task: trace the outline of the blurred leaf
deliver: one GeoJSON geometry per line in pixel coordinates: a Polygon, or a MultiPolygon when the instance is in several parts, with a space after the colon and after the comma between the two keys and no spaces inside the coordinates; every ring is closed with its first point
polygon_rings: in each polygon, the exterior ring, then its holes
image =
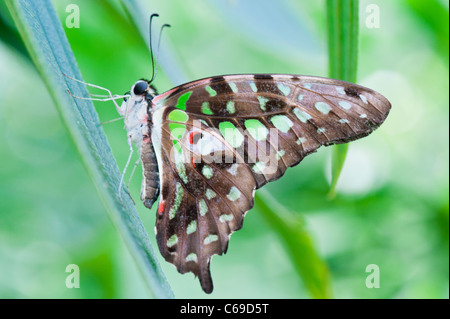
{"type": "Polygon", "coordinates": [[[268,191],[260,189],[255,197],[255,203],[262,212],[268,223],[275,229],[282,240],[297,272],[302,279],[307,289],[314,298],[331,298],[331,277],[327,265],[321,258],[317,252],[310,235],[303,221],[298,215],[294,215],[289,212],[282,206],[275,201],[268,191]]]}
{"type": "Polygon", "coordinates": [[[7,44],[17,50],[21,54],[29,60],[29,56],[23,43],[17,30],[14,26],[13,22],[8,10],[6,8],[6,2],[0,2],[0,39],[7,44]]]}
{"type": "Polygon", "coordinates": [[[68,79],[63,74],[69,75],[81,80],[81,76],[59,20],[50,1],[8,0],[7,5],[29,52],[47,87],[66,125],[111,218],[137,263],[145,282],[153,296],[160,298],[171,298],[173,294],[164,275],[161,270],[145,230],[130,198],[121,188],[122,202],[118,197],[117,192],[121,174],[115,162],[93,106],[90,101],[74,99],[68,94],[67,90],[78,96],[87,96],[86,86],[68,79]]]}
{"type": "Polygon", "coordinates": [[[448,65],[449,59],[449,12],[448,7],[446,8],[442,1],[436,0],[430,0],[426,1],[420,0],[407,0],[407,2],[414,13],[430,30],[430,34],[434,39],[436,49],[440,54],[443,59],[448,65]]]}
{"type": "MultiPolygon", "coordinates": [[[[328,37],[329,59],[329,77],[351,82],[356,82],[358,51],[358,10],[359,4],[358,0],[327,0],[328,37]]],[[[335,196],[335,190],[346,156],[348,149],[348,144],[334,146],[332,157],[332,167],[331,169],[332,177],[329,195],[330,199],[335,196]]]]}

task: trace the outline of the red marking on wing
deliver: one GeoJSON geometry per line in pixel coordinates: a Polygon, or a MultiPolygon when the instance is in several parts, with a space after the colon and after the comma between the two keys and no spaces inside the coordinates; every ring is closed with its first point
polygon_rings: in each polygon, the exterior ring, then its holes
{"type": "Polygon", "coordinates": [[[194,144],[194,138],[197,134],[201,134],[202,133],[198,131],[194,131],[190,133],[189,138],[189,142],[191,145],[194,144]]]}
{"type": "Polygon", "coordinates": [[[161,214],[164,210],[165,205],[165,201],[160,201],[158,208],[158,214],[161,214]]]}

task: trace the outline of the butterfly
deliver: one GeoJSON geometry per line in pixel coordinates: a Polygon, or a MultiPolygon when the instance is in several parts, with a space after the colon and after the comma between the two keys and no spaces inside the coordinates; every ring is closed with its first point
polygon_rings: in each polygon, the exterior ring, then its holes
{"type": "Polygon", "coordinates": [[[136,82],[118,110],[124,118],[129,142],[137,144],[143,168],[141,199],[146,207],[151,208],[158,199],[155,231],[159,249],[165,260],[175,265],[180,273],[191,272],[199,278],[202,289],[207,293],[212,293],[213,285],[210,270],[210,262],[213,255],[221,255],[227,251],[230,235],[242,227],[245,215],[253,207],[255,190],[281,177],[288,167],[296,166],[305,156],[314,152],[321,146],[348,142],[367,136],[384,122],[391,108],[390,102],[382,95],[368,88],[347,82],[320,77],[280,74],[241,74],[209,77],[181,85],[159,95],[151,82],[143,79],[136,82]]]}

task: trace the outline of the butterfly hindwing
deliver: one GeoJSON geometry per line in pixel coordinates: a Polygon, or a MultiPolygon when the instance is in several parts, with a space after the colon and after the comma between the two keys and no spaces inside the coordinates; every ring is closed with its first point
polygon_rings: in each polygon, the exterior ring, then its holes
{"type": "Polygon", "coordinates": [[[180,273],[191,272],[199,276],[203,291],[212,292],[212,283],[209,267],[211,257],[216,254],[221,254],[227,250],[229,235],[242,227],[244,215],[253,206],[253,191],[256,186],[251,171],[244,162],[238,163],[233,149],[229,149],[221,135],[193,117],[186,117],[173,107],[167,107],[161,110],[162,116],[165,120],[161,122],[160,132],[152,135],[155,144],[160,146],[160,160],[161,192],[157,215],[156,229],[158,246],[165,259],[174,264],[180,273]],[[216,157],[207,157],[214,152],[216,157]],[[214,148],[210,153],[208,147],[214,148]],[[248,180],[244,184],[241,179],[248,180]]]}
{"type": "Polygon", "coordinates": [[[213,77],[184,84],[154,98],[151,112],[153,119],[152,137],[158,162],[161,193],[156,223],[157,239],[160,250],[165,259],[174,264],[181,273],[192,272],[199,277],[203,290],[212,292],[212,282],[209,269],[211,257],[226,251],[230,234],[241,227],[245,213],[253,207],[254,190],[282,176],[288,167],[296,165],[307,155],[317,150],[320,146],[347,142],[366,136],[382,123],[390,110],[390,103],[380,94],[370,89],[347,82],[317,77],[261,74],[257,75],[233,75],[213,77]]]}

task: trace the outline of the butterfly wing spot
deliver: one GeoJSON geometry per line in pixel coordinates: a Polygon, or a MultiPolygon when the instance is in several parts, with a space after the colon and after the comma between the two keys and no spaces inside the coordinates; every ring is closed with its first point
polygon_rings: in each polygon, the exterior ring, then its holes
{"type": "Polygon", "coordinates": [[[197,263],[197,254],[193,253],[191,253],[187,255],[185,259],[186,262],[192,262],[197,263]]]}
{"type": "Polygon", "coordinates": [[[219,124],[219,129],[221,133],[224,138],[233,148],[237,148],[241,146],[244,141],[244,137],[240,131],[238,130],[234,124],[228,121],[224,121],[219,124]]]}
{"type": "Polygon", "coordinates": [[[288,133],[291,128],[292,128],[293,124],[293,123],[287,116],[283,115],[276,115],[271,118],[271,121],[276,128],[280,131],[284,133],[288,133]]]}
{"type": "Polygon", "coordinates": [[[203,119],[200,119],[200,122],[207,127],[209,127],[208,123],[203,119]]]}
{"type": "Polygon", "coordinates": [[[318,102],[316,103],[315,104],[315,108],[323,114],[326,115],[331,111],[331,108],[327,103],[323,102],[318,102]]]}
{"type": "Polygon", "coordinates": [[[256,119],[247,119],[249,120],[245,120],[244,124],[249,134],[257,141],[264,141],[266,140],[269,133],[269,131],[267,128],[260,120],[256,119]]]}
{"type": "Polygon", "coordinates": [[[258,90],[258,89],[255,83],[253,82],[249,82],[250,87],[252,91],[256,93],[258,90]]]}
{"type": "Polygon", "coordinates": [[[363,102],[363,103],[368,104],[367,98],[363,95],[361,93],[359,96],[363,102]]]}
{"type": "Polygon", "coordinates": [[[206,87],[205,85],[205,90],[208,92],[210,97],[213,97],[217,95],[216,89],[215,91],[211,86],[207,85],[206,87]]]}
{"type": "Polygon", "coordinates": [[[177,182],[176,187],[176,192],[175,199],[169,211],[169,219],[173,219],[175,216],[180,206],[184,193],[184,189],[181,183],[177,182]]]}
{"type": "Polygon", "coordinates": [[[189,235],[193,233],[197,230],[197,222],[198,221],[194,220],[192,221],[191,221],[187,227],[186,232],[189,235]]]}
{"type": "Polygon", "coordinates": [[[351,108],[351,104],[348,102],[344,101],[340,101],[338,104],[343,108],[346,110],[349,110],[351,108]]]}
{"type": "Polygon", "coordinates": [[[233,220],[234,217],[233,214],[223,214],[219,217],[219,220],[221,223],[225,223],[233,220]]]}
{"type": "Polygon", "coordinates": [[[178,236],[175,234],[173,235],[167,240],[167,244],[166,244],[168,248],[170,248],[174,246],[178,243],[178,236]]]}
{"type": "Polygon", "coordinates": [[[212,234],[208,235],[204,240],[203,242],[206,246],[207,245],[218,240],[218,236],[214,234],[212,234]]]}
{"type": "Polygon", "coordinates": [[[346,93],[343,87],[339,86],[336,86],[335,88],[338,93],[342,95],[346,95],[346,93]]]}
{"type": "Polygon", "coordinates": [[[187,102],[192,94],[193,93],[192,91],[188,91],[179,96],[175,107],[181,110],[186,110],[186,106],[187,102]]]}
{"type": "Polygon", "coordinates": [[[226,109],[229,114],[234,114],[236,112],[235,103],[234,101],[230,100],[229,100],[226,105],[226,109]]]}
{"type": "Polygon", "coordinates": [[[350,122],[346,119],[340,119],[339,122],[343,124],[347,124],[350,122]]]}
{"type": "Polygon", "coordinates": [[[204,199],[200,199],[198,203],[199,212],[201,216],[204,216],[208,211],[208,207],[204,199]]]}
{"type": "Polygon", "coordinates": [[[276,156],[277,158],[277,160],[279,160],[287,153],[283,150],[279,150],[281,151],[278,151],[276,156]]]}
{"type": "Polygon", "coordinates": [[[312,116],[306,112],[305,111],[301,111],[299,108],[295,107],[293,108],[293,112],[300,121],[304,123],[307,123],[308,120],[312,119],[312,116]]]}
{"type": "Polygon", "coordinates": [[[231,201],[235,201],[239,199],[241,195],[241,193],[237,187],[233,186],[232,188],[231,186],[230,192],[227,194],[227,198],[231,201]]]}
{"type": "Polygon", "coordinates": [[[231,175],[235,176],[237,175],[238,167],[239,169],[239,164],[235,163],[236,164],[232,164],[227,170],[231,175]]]}
{"type": "Polygon", "coordinates": [[[298,96],[298,101],[302,101],[304,97],[304,96],[305,95],[301,94],[299,95],[298,96]]]}
{"type": "Polygon", "coordinates": [[[181,140],[184,135],[186,131],[186,127],[184,124],[171,122],[168,125],[171,135],[172,142],[178,152],[181,153],[182,151],[181,145],[178,144],[179,140],[181,140]]]}
{"type": "Polygon", "coordinates": [[[261,96],[257,96],[258,102],[259,100],[259,105],[262,111],[266,111],[266,104],[269,100],[268,98],[261,96]]]}
{"type": "Polygon", "coordinates": [[[202,169],[202,173],[204,177],[208,178],[206,179],[211,179],[213,175],[213,170],[210,166],[206,165],[204,165],[202,169]]]}
{"type": "Polygon", "coordinates": [[[212,190],[209,188],[208,188],[205,193],[206,198],[209,200],[210,200],[216,197],[217,194],[212,190]]]}
{"type": "Polygon", "coordinates": [[[184,161],[184,157],[178,152],[173,152],[175,159],[175,165],[179,176],[183,182],[184,184],[188,184],[189,179],[186,173],[186,167],[184,161]]]}
{"type": "Polygon", "coordinates": [[[238,89],[235,83],[233,82],[228,82],[229,87],[230,87],[233,92],[234,93],[238,93],[238,89]]]}
{"type": "Polygon", "coordinates": [[[290,87],[281,83],[278,83],[278,89],[281,91],[284,96],[288,96],[289,95],[291,91],[290,87]]]}
{"type": "Polygon", "coordinates": [[[202,103],[201,110],[202,113],[208,115],[213,115],[213,113],[210,107],[210,106],[209,102],[206,101],[202,103]]]}
{"type": "Polygon", "coordinates": [[[317,129],[317,133],[322,134],[326,131],[326,129],[322,127],[321,127],[317,129]]]}
{"type": "Polygon", "coordinates": [[[265,163],[260,161],[260,162],[255,163],[252,168],[255,173],[262,174],[264,169],[266,168],[266,164],[265,163]]]}
{"type": "Polygon", "coordinates": [[[175,109],[169,113],[168,118],[170,120],[176,122],[180,122],[185,123],[188,121],[189,117],[186,112],[183,111],[179,109],[175,109]]]}
{"type": "Polygon", "coordinates": [[[219,76],[211,78],[210,84],[212,88],[216,91],[217,95],[217,96],[224,95],[229,95],[233,94],[233,90],[232,89],[223,76],[219,76]]]}

